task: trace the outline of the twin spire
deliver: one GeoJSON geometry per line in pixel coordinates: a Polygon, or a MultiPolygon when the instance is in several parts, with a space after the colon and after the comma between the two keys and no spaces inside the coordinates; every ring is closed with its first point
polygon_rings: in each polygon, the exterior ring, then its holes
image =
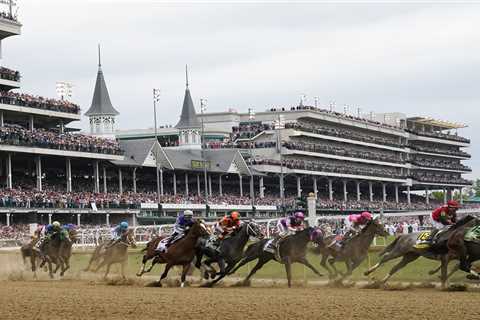
{"type": "Polygon", "coordinates": [[[185,93],[182,110],[181,114],[180,119],[175,128],[180,129],[201,128],[200,122],[196,114],[193,102],[190,93],[189,86],[188,71],[188,67],[186,64],[185,68],[186,86],[185,93]]]}
{"type": "Polygon", "coordinates": [[[115,116],[120,114],[113,106],[111,102],[106,84],[104,79],[103,72],[101,68],[101,58],[100,43],[98,46],[98,70],[97,75],[92,102],[90,107],[85,114],[87,116],[115,116]]]}

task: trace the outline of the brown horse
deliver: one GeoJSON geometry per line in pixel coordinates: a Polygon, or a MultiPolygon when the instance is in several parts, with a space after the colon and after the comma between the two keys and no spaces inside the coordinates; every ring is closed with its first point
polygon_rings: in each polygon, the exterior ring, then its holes
{"type": "Polygon", "coordinates": [[[208,230],[202,221],[196,221],[192,226],[186,236],[171,245],[166,253],[156,253],[155,259],[162,264],[166,264],[165,269],[157,283],[158,286],[161,286],[161,281],[166,278],[170,269],[174,266],[182,266],[181,287],[184,287],[186,276],[189,270],[191,264],[196,254],[196,245],[199,238],[208,234],[208,230]]]}
{"type": "Polygon", "coordinates": [[[145,273],[148,273],[153,269],[154,265],[158,263],[159,261],[158,253],[155,251],[158,246],[159,242],[167,237],[168,236],[160,235],[149,241],[146,245],[146,247],[141,250],[141,252],[145,252],[142,259],[142,264],[139,271],[136,275],[140,277],[141,276],[145,273]],[[146,263],[152,259],[153,259],[152,263],[148,269],[146,269],[146,263]]]}
{"type": "Polygon", "coordinates": [[[133,229],[129,229],[118,241],[109,246],[107,242],[103,242],[96,247],[87,267],[84,271],[91,271],[92,265],[96,263],[96,267],[93,272],[98,272],[102,267],[106,266],[106,270],[104,275],[104,279],[106,279],[110,271],[111,265],[118,263],[121,265],[121,272],[122,278],[126,279],[125,274],[125,267],[128,260],[128,247],[136,248],[136,244],[133,232],[133,229]]]}

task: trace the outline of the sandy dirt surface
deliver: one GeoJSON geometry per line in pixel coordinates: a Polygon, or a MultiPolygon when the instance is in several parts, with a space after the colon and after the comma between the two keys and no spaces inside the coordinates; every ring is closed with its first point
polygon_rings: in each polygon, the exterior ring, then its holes
{"type": "Polygon", "coordinates": [[[130,282],[126,285],[110,285],[104,282],[84,280],[8,281],[0,281],[0,319],[169,319],[328,319],[332,320],[341,319],[477,319],[480,313],[479,292],[443,292],[436,289],[412,289],[404,291],[391,291],[351,288],[320,288],[316,287],[292,288],[263,288],[259,287],[239,288],[162,288],[144,287],[143,283],[130,282]]]}

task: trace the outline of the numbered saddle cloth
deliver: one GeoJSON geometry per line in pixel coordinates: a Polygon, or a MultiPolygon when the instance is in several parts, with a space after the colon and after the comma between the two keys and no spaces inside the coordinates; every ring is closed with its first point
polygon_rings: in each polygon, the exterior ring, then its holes
{"type": "Polygon", "coordinates": [[[169,241],[170,237],[166,237],[159,242],[156,250],[163,253],[167,252],[168,248],[167,249],[167,245],[169,241]]]}
{"type": "Polygon", "coordinates": [[[414,247],[418,249],[425,249],[430,247],[432,243],[432,231],[423,231],[418,235],[415,246],[414,247]]]}
{"type": "Polygon", "coordinates": [[[276,253],[276,249],[274,243],[274,239],[269,239],[264,246],[264,251],[274,254],[276,253]]]}
{"type": "Polygon", "coordinates": [[[465,241],[476,242],[480,242],[480,225],[471,228],[468,230],[467,231],[464,238],[465,241]]]}

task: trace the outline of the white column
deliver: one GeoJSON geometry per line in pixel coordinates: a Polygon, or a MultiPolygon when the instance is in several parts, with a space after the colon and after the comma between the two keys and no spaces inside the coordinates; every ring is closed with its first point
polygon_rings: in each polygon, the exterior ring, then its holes
{"type": "Polygon", "coordinates": [[[223,195],[222,182],[222,176],[220,173],[219,178],[219,195],[221,196],[223,195]]]}
{"type": "Polygon", "coordinates": [[[52,215],[50,212],[48,215],[48,224],[51,224],[52,222],[52,215]]]}
{"type": "Polygon", "coordinates": [[[429,203],[429,190],[428,185],[425,189],[425,201],[428,206],[429,203]]]}
{"type": "Polygon", "coordinates": [[[177,173],[173,172],[173,194],[176,195],[177,193],[177,187],[176,178],[176,174],[177,173]]]}
{"type": "Polygon", "coordinates": [[[243,197],[243,188],[242,177],[243,176],[239,175],[239,179],[240,193],[240,197],[243,197]]]}
{"type": "Polygon", "coordinates": [[[259,190],[260,198],[264,199],[264,178],[262,175],[260,178],[259,186],[259,190]]]}
{"type": "Polygon", "coordinates": [[[450,196],[450,200],[454,200],[454,189],[452,188],[449,189],[450,196]]]}
{"type": "MultiPolygon", "coordinates": [[[[163,176],[163,169],[161,168],[159,169],[160,175],[159,174],[160,182],[160,195],[162,196],[164,195],[164,191],[163,176]]],[[[158,170],[157,168],[156,170],[158,170]]]]}
{"type": "Polygon", "coordinates": [[[81,226],[81,214],[77,214],[77,226],[81,226]]]}
{"type": "Polygon", "coordinates": [[[332,179],[328,179],[328,183],[329,195],[329,200],[332,201],[333,201],[333,183],[332,179]]]}
{"type": "Polygon", "coordinates": [[[0,126],[3,127],[4,125],[4,116],[3,112],[4,111],[0,112],[0,126]]]}
{"type": "Polygon", "coordinates": [[[11,153],[8,153],[7,158],[7,188],[10,189],[12,188],[12,162],[11,153]]]}
{"type": "Polygon", "coordinates": [[[42,191],[42,169],[41,160],[41,156],[37,156],[36,159],[36,186],[38,190],[42,191]]]}
{"type": "Polygon", "coordinates": [[[119,193],[122,194],[123,192],[123,178],[122,169],[120,168],[118,168],[118,172],[119,186],[119,193]]]}
{"type": "Polygon", "coordinates": [[[209,195],[210,196],[212,196],[212,176],[210,173],[208,176],[209,195]]]}
{"type": "Polygon", "coordinates": [[[443,201],[444,199],[444,204],[448,203],[447,202],[447,192],[446,188],[443,188],[443,199],[444,197],[443,201]]]}
{"type": "Polygon", "coordinates": [[[109,226],[110,226],[110,220],[109,217],[110,219],[110,215],[108,212],[106,215],[106,225],[109,226]]]}
{"type": "Polygon", "coordinates": [[[383,202],[386,202],[387,198],[386,188],[386,184],[384,183],[382,183],[382,192],[383,202]]]}
{"type": "Polygon", "coordinates": [[[369,183],[369,197],[371,203],[373,200],[373,184],[370,180],[369,183]]]}
{"type": "Polygon", "coordinates": [[[279,182],[280,182],[279,186],[279,190],[280,192],[279,191],[280,198],[283,198],[284,196],[284,178],[283,180],[281,174],[279,177],[279,182]]]}
{"type": "Polygon", "coordinates": [[[197,193],[199,197],[201,194],[201,188],[200,181],[200,177],[197,173],[197,193]]]}
{"type": "Polygon", "coordinates": [[[136,172],[138,168],[136,167],[135,166],[132,170],[132,175],[133,191],[135,193],[137,193],[137,185],[136,172]]]}
{"type": "Polygon", "coordinates": [[[189,188],[188,183],[189,185],[188,178],[188,172],[186,172],[185,175],[185,196],[188,197],[189,192],[189,188]]]}
{"type": "Polygon", "coordinates": [[[254,202],[254,176],[252,176],[254,175],[250,176],[250,197],[252,201],[252,205],[254,202]]]}
{"type": "Polygon", "coordinates": [[[66,178],[67,192],[72,192],[72,181],[71,164],[71,160],[70,158],[66,158],[66,178]]]}
{"type": "Polygon", "coordinates": [[[395,202],[398,203],[399,203],[399,189],[397,184],[395,184],[395,202]]]}
{"type": "Polygon", "coordinates": [[[315,176],[313,179],[313,189],[315,197],[315,199],[318,199],[318,192],[317,183],[317,179],[315,176]]]}
{"type": "Polygon", "coordinates": [[[301,197],[302,193],[301,184],[301,179],[298,175],[297,178],[297,197],[301,197]]]}
{"type": "Polygon", "coordinates": [[[344,201],[347,202],[348,200],[347,184],[347,181],[345,180],[343,180],[343,187],[344,201]]]}
{"type": "Polygon", "coordinates": [[[65,130],[64,131],[65,126],[64,128],[64,122],[62,121],[60,121],[60,133],[62,133],[63,134],[65,130]]]}
{"type": "Polygon", "coordinates": [[[411,192],[410,187],[410,186],[407,186],[407,202],[410,206],[411,202],[411,197],[410,190],[411,192]]]}
{"type": "Polygon", "coordinates": [[[99,164],[98,160],[96,160],[93,162],[94,170],[94,191],[95,193],[99,193],[99,164]]]}
{"type": "Polygon", "coordinates": [[[356,181],[356,193],[357,201],[360,201],[361,199],[360,183],[359,181],[356,181]]]}
{"type": "Polygon", "coordinates": [[[29,119],[29,130],[32,131],[34,130],[34,118],[32,114],[29,119]]]}
{"type": "Polygon", "coordinates": [[[10,226],[10,216],[11,214],[10,213],[6,213],[6,225],[9,226],[10,226]]]}
{"type": "Polygon", "coordinates": [[[105,164],[103,167],[103,192],[106,193],[108,192],[107,181],[107,172],[105,164]]]}

